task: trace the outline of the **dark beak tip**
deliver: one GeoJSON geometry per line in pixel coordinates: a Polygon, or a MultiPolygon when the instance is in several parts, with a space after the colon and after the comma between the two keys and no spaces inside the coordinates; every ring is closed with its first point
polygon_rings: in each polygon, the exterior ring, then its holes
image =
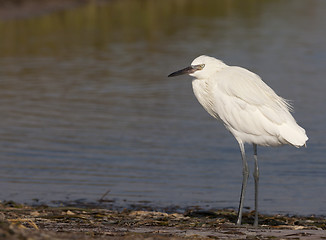
{"type": "Polygon", "coordinates": [[[177,76],[177,73],[176,75],[174,71],[173,73],[169,74],[168,77],[173,77],[177,76]]]}

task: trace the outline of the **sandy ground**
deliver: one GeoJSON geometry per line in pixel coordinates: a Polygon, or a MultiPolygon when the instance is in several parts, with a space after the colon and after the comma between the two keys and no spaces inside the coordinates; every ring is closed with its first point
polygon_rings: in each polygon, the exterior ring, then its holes
{"type": "Polygon", "coordinates": [[[169,212],[170,213],[147,210],[124,209],[120,211],[98,207],[94,205],[79,207],[73,206],[57,207],[20,205],[12,202],[5,202],[0,204],[0,239],[311,239],[326,239],[326,218],[308,217],[270,216],[260,215],[260,226],[256,228],[252,227],[253,213],[245,213],[243,226],[235,226],[236,213],[232,210],[205,211],[198,209],[188,210],[183,213],[169,212]]]}

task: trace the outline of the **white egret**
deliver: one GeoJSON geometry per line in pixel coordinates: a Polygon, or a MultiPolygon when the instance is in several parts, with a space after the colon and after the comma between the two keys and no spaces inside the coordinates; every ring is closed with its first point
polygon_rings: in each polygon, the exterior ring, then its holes
{"type": "Polygon", "coordinates": [[[168,76],[171,77],[187,74],[196,78],[192,82],[194,94],[199,102],[209,114],[223,123],[227,130],[231,132],[239,144],[242,158],[243,172],[243,178],[238,213],[237,224],[241,225],[244,198],[249,174],[249,170],[245,154],[244,144],[247,143],[253,144],[254,156],[254,173],[253,173],[255,184],[255,216],[254,225],[258,226],[258,187],[259,175],[257,155],[257,145],[266,146],[278,146],[286,144],[292,145],[296,147],[305,146],[308,139],[304,129],[298,125],[290,112],[291,108],[289,102],[276,94],[268,85],[263,82],[259,76],[243,68],[235,66],[229,66],[218,59],[203,55],[192,61],[191,66],[175,72],[168,76]]]}

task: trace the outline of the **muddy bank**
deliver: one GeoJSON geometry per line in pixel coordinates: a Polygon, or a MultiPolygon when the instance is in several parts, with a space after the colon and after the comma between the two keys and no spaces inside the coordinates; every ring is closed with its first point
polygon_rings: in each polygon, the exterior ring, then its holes
{"type": "Polygon", "coordinates": [[[278,215],[274,216],[260,215],[260,228],[252,228],[253,213],[246,213],[244,217],[244,225],[239,227],[234,224],[236,213],[232,210],[226,210],[206,211],[198,209],[189,209],[182,213],[172,212],[168,213],[148,210],[125,209],[120,211],[93,206],[85,207],[68,206],[60,207],[38,206],[29,206],[8,202],[0,203],[0,239],[247,239],[268,239],[272,238],[293,239],[319,239],[326,238],[326,219],[319,217],[308,217],[284,216],[278,215]]]}
{"type": "Polygon", "coordinates": [[[94,3],[99,4],[110,0],[0,0],[0,20],[8,20],[15,19],[26,18],[43,15],[56,11],[77,7],[89,3],[94,3]]]}

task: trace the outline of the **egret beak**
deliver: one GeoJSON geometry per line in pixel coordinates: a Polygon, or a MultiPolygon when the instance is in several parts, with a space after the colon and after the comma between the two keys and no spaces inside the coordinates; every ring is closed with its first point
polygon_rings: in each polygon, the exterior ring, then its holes
{"type": "Polygon", "coordinates": [[[173,77],[185,74],[190,74],[203,69],[205,65],[203,64],[199,64],[201,65],[193,65],[180,70],[172,73],[169,75],[167,76],[169,77],[173,77]]]}

